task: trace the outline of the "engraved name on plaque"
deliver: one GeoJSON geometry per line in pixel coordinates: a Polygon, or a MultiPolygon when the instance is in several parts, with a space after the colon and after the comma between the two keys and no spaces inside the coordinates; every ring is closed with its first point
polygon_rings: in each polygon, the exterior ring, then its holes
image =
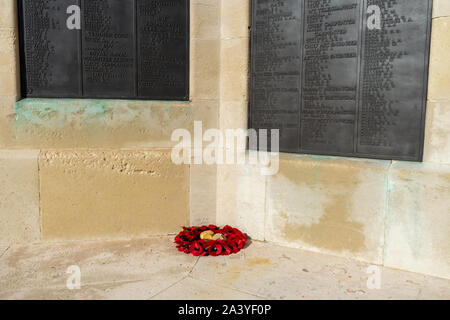
{"type": "Polygon", "coordinates": [[[136,76],[135,71],[134,6],[133,1],[113,0],[83,0],[83,22],[82,29],[83,73],[84,95],[92,97],[129,97],[135,95],[136,76]]]}
{"type": "Polygon", "coordinates": [[[282,1],[261,1],[259,5],[253,7],[253,28],[252,91],[253,111],[252,115],[253,123],[257,124],[259,129],[280,129],[280,142],[282,150],[291,151],[297,151],[299,143],[299,111],[300,95],[302,50],[301,3],[297,0],[286,0],[282,1]]]}
{"type": "MultiPolygon", "coordinates": [[[[428,70],[431,12],[431,0],[397,0],[393,1],[367,0],[366,7],[380,8],[383,21],[383,26],[381,30],[374,28],[364,30],[362,42],[361,87],[357,152],[364,154],[388,154],[396,158],[404,158],[408,160],[421,160],[423,151],[424,129],[428,70]]],[[[367,16],[365,15],[363,24],[368,25],[367,16]]]]}
{"type": "Polygon", "coordinates": [[[305,10],[305,18],[308,22],[305,27],[305,53],[303,61],[303,77],[302,86],[303,96],[301,108],[301,145],[303,150],[307,152],[321,152],[352,153],[354,145],[353,139],[357,104],[358,59],[359,15],[360,9],[358,0],[346,0],[326,2],[307,0],[305,10]]]}
{"type": "Polygon", "coordinates": [[[172,97],[177,97],[181,100],[188,99],[187,92],[188,92],[189,76],[187,69],[189,48],[187,39],[189,38],[186,14],[189,10],[188,1],[159,1],[137,0],[138,50],[138,89],[139,95],[146,96],[151,96],[160,99],[164,99],[172,97]]]}
{"type": "Polygon", "coordinates": [[[423,153],[424,118],[425,114],[432,0],[252,0],[252,30],[250,127],[255,129],[280,128],[280,150],[286,152],[421,161],[423,153]]]}
{"type": "Polygon", "coordinates": [[[23,71],[22,79],[25,84],[23,88],[25,96],[68,97],[82,94],[81,70],[80,66],[81,60],[80,50],[79,31],[69,30],[66,26],[67,15],[66,11],[69,6],[75,4],[79,5],[79,1],[67,0],[40,1],[36,0],[25,0],[19,1],[23,13],[21,17],[22,25],[22,50],[21,58],[23,71]]]}
{"type": "Polygon", "coordinates": [[[154,99],[175,100],[189,100],[189,0],[172,0],[168,1],[154,0],[19,0],[21,31],[22,87],[24,97],[68,97],[154,99]],[[72,19],[80,19],[80,28],[70,27],[72,19]]]}

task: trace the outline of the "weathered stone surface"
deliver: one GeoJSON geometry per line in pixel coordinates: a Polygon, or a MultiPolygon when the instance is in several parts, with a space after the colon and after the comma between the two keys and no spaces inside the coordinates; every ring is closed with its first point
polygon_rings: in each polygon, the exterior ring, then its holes
{"type": "Polygon", "coordinates": [[[192,132],[193,120],[202,121],[204,129],[218,128],[218,114],[219,104],[218,100],[196,100],[192,103],[180,102],[121,100],[61,99],[24,99],[14,105],[16,97],[0,98],[0,121],[5,124],[0,129],[0,146],[13,147],[56,148],[163,148],[172,147],[176,143],[171,141],[171,135],[175,129],[185,129],[192,132]]]}
{"type": "Polygon", "coordinates": [[[438,17],[446,17],[450,16],[450,1],[446,0],[434,0],[433,3],[433,17],[437,18],[438,17]]]}
{"type": "Polygon", "coordinates": [[[19,94],[19,63],[17,47],[18,39],[16,30],[12,28],[0,28],[0,96],[15,96],[19,94]]]}
{"type": "MultiPolygon", "coordinates": [[[[221,12],[221,40],[220,81],[220,96],[219,127],[225,135],[225,129],[247,129],[247,124],[249,61],[249,39],[250,1],[246,0],[241,1],[232,0],[222,1],[221,12]]],[[[235,225],[255,239],[264,240],[265,200],[266,177],[261,175],[259,167],[250,165],[218,165],[217,192],[218,197],[217,204],[217,223],[221,225],[228,224],[235,225]]],[[[227,150],[226,144],[223,149],[227,150]]]]}
{"type": "Polygon", "coordinates": [[[242,129],[247,130],[248,126],[248,101],[222,101],[220,107],[220,111],[219,118],[220,128],[227,129],[242,129]]]}
{"type": "Polygon", "coordinates": [[[17,70],[16,66],[16,62],[18,62],[18,58],[16,54],[17,36],[13,28],[0,28],[0,38],[1,42],[0,49],[1,56],[0,57],[0,72],[3,74],[9,73],[13,73],[17,70]]]}
{"type": "Polygon", "coordinates": [[[222,13],[221,17],[222,31],[221,35],[222,39],[242,38],[249,38],[250,34],[249,32],[250,22],[250,4],[251,0],[229,0],[225,1],[222,1],[222,13]]]}
{"type": "Polygon", "coordinates": [[[221,5],[220,0],[195,0],[191,2],[191,36],[190,69],[190,96],[192,101],[203,100],[201,99],[212,100],[219,100],[220,58],[220,15],[221,5]]]}
{"type": "Polygon", "coordinates": [[[172,236],[138,240],[70,242],[13,246],[0,258],[0,299],[198,299],[205,300],[236,299],[398,299],[450,299],[450,280],[385,268],[380,268],[381,288],[375,290],[367,288],[368,264],[347,259],[278,246],[266,243],[253,242],[237,255],[216,258],[206,257],[197,258],[174,251],[172,236]],[[69,276],[66,271],[72,264],[81,268],[81,290],[70,290],[65,286],[69,276]]]}
{"type": "Polygon", "coordinates": [[[220,26],[221,0],[191,0],[191,11],[190,15],[191,23],[191,39],[218,39],[220,32],[221,27],[220,26]]]}
{"type": "MultiPolygon", "coordinates": [[[[0,72],[0,96],[9,96],[13,95],[17,93],[17,89],[16,78],[15,74],[11,73],[6,73],[2,72],[1,74],[0,72]]],[[[0,61],[1,65],[2,61],[0,61]]]]}
{"type": "Polygon", "coordinates": [[[217,192],[218,196],[217,203],[217,224],[222,225],[230,224],[237,227],[254,239],[260,240],[264,240],[265,202],[266,177],[262,175],[258,166],[254,165],[218,165],[217,192]]]}
{"type": "Polygon", "coordinates": [[[42,236],[44,240],[67,240],[128,238],[175,233],[188,223],[189,211],[189,166],[175,166],[171,161],[170,151],[118,151],[85,150],[87,151],[42,151],[39,161],[40,167],[40,183],[42,236]]]}
{"type": "Polygon", "coordinates": [[[0,28],[12,28],[16,26],[17,20],[17,1],[13,0],[0,0],[0,28]]]}
{"type": "Polygon", "coordinates": [[[450,164],[450,101],[429,101],[427,107],[427,116],[425,140],[424,157],[424,162],[445,163],[450,164]]]}
{"type": "Polygon", "coordinates": [[[218,128],[218,123],[219,101],[217,100],[196,100],[190,105],[192,106],[193,120],[196,121],[201,121],[202,123],[203,132],[209,129],[218,128]]]}
{"type": "Polygon", "coordinates": [[[348,259],[278,246],[266,243],[252,242],[245,250],[234,256],[213,258],[209,257],[201,258],[191,274],[193,278],[219,284],[224,287],[237,290],[260,297],[268,299],[298,300],[321,299],[417,299],[448,299],[450,292],[448,280],[429,277],[422,275],[383,268],[379,268],[381,284],[380,289],[369,289],[367,285],[369,264],[348,259]]]}
{"type": "Polygon", "coordinates": [[[450,100],[450,90],[448,90],[450,82],[450,69],[448,66],[448,61],[450,61],[450,37],[447,36],[450,32],[450,17],[433,19],[432,32],[430,64],[428,98],[432,100],[446,99],[450,100]]]}
{"type": "Polygon", "coordinates": [[[6,253],[10,246],[8,245],[0,245],[0,258],[6,253]]]}
{"type": "Polygon", "coordinates": [[[200,279],[194,279],[189,277],[184,279],[155,297],[152,299],[159,300],[184,300],[188,297],[194,300],[259,300],[263,299],[250,294],[245,293],[220,286],[220,284],[211,283],[200,279]]]}
{"type": "Polygon", "coordinates": [[[15,107],[13,128],[16,139],[13,143],[20,146],[42,148],[167,148],[175,145],[171,140],[172,131],[181,127],[191,131],[193,118],[191,103],[184,102],[145,101],[125,100],[58,99],[25,99],[16,103],[15,107]]]}
{"type": "Polygon", "coordinates": [[[239,38],[237,39],[226,39],[221,41],[221,55],[222,57],[220,67],[221,73],[220,84],[221,82],[220,91],[221,101],[248,101],[249,71],[249,40],[246,38],[243,39],[239,38]]]}
{"type": "Polygon", "coordinates": [[[39,207],[38,155],[40,151],[24,150],[0,150],[0,244],[7,244],[35,242],[40,240],[39,207]]]}
{"type": "Polygon", "coordinates": [[[0,97],[0,148],[7,148],[10,146],[16,146],[15,140],[14,125],[15,118],[14,113],[14,104],[17,100],[17,97],[13,96],[7,97],[0,97]]]}
{"type": "MultiPolygon", "coordinates": [[[[17,14],[17,1],[11,0],[0,0],[0,96],[6,97],[13,96],[18,96],[20,93],[19,64],[18,43],[17,14]]],[[[2,110],[0,110],[0,115],[2,114],[2,110]]],[[[1,109],[4,106],[0,106],[1,109]]]]}
{"type": "Polygon", "coordinates": [[[173,237],[164,237],[137,240],[73,242],[47,244],[43,243],[30,246],[12,246],[0,260],[0,297],[10,299],[149,299],[187,276],[192,269],[197,259],[192,256],[181,254],[173,247],[173,237]],[[69,266],[78,266],[81,271],[81,290],[67,290],[66,282],[70,275],[65,272],[69,266]]]}
{"type": "MultiPolygon", "coordinates": [[[[191,46],[190,79],[192,103],[170,102],[105,100],[101,101],[85,100],[80,101],[57,99],[48,102],[27,100],[16,106],[16,113],[9,111],[14,109],[14,105],[1,104],[0,117],[0,147],[24,148],[171,148],[170,135],[175,128],[191,128],[194,115],[207,123],[210,127],[217,126],[218,112],[213,105],[218,105],[219,93],[220,51],[220,22],[221,0],[192,0],[191,5],[191,46]],[[202,100],[209,100],[207,107],[202,100]],[[12,121],[11,117],[16,117],[18,121],[12,121]]],[[[20,98],[18,70],[19,68],[17,38],[16,1],[8,0],[1,0],[0,7],[0,96],[20,98]]]]}
{"type": "Polygon", "coordinates": [[[217,165],[208,165],[204,164],[200,165],[192,164],[190,168],[190,225],[201,225],[216,224],[217,195],[217,165]]]}
{"type": "Polygon", "coordinates": [[[267,203],[266,240],[285,245],[292,246],[364,260],[373,263],[381,263],[384,231],[383,226],[386,200],[387,172],[390,162],[383,161],[304,156],[283,156],[280,161],[280,172],[276,175],[268,178],[267,203]]]}
{"type": "Polygon", "coordinates": [[[386,223],[386,234],[385,257],[384,262],[386,266],[442,277],[450,278],[450,199],[449,195],[450,185],[450,165],[420,164],[398,162],[393,165],[389,178],[389,204],[386,223]]]}
{"type": "Polygon", "coordinates": [[[191,87],[190,85],[191,100],[202,99],[218,99],[219,95],[220,59],[220,40],[216,39],[207,40],[193,39],[191,42],[191,58],[190,62],[191,72],[191,87]]]}

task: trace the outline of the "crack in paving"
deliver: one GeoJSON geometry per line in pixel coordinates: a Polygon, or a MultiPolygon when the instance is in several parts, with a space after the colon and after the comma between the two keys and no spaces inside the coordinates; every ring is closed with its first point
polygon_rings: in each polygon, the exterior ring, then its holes
{"type": "Polygon", "coordinates": [[[187,275],[173,283],[167,287],[163,289],[159,292],[149,298],[148,300],[151,300],[155,298],[159,295],[165,292],[176,285],[189,277],[188,275],[187,275]]]}

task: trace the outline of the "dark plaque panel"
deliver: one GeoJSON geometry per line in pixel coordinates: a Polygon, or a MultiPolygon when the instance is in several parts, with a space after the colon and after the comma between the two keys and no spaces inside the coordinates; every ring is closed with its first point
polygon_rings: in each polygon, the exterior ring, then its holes
{"type": "Polygon", "coordinates": [[[135,42],[134,38],[135,32],[134,13],[135,9],[134,0],[83,0],[83,24],[82,29],[83,39],[83,85],[85,95],[91,97],[131,97],[135,95],[135,82],[136,77],[135,70],[135,42]]]}
{"type": "MultiPolygon", "coordinates": [[[[422,158],[424,116],[427,85],[428,56],[429,44],[426,39],[429,32],[429,12],[428,1],[422,0],[367,0],[365,6],[377,5],[381,8],[384,21],[382,30],[365,30],[363,34],[363,43],[362,76],[357,153],[399,157],[411,160],[422,158]]],[[[367,25],[367,16],[363,22],[367,25]]]]}
{"type": "Polygon", "coordinates": [[[20,4],[20,10],[23,23],[22,38],[22,46],[24,50],[22,56],[23,66],[24,94],[29,97],[66,97],[81,95],[80,44],[80,32],[76,30],[69,30],[66,26],[67,15],[66,11],[68,6],[75,4],[79,5],[79,1],[69,0],[23,0],[20,4]]]}
{"type": "Polygon", "coordinates": [[[19,0],[21,29],[21,54],[23,67],[23,95],[29,97],[72,97],[189,100],[189,0],[19,0]],[[74,13],[67,8],[74,5],[80,8],[81,29],[69,29],[67,22],[74,13]]]}
{"type": "Polygon", "coordinates": [[[360,0],[323,1],[307,0],[305,10],[306,29],[305,34],[305,52],[303,64],[303,96],[301,108],[301,148],[306,152],[352,153],[354,148],[354,133],[357,104],[358,70],[358,44],[359,32],[360,0]]]}
{"type": "Polygon", "coordinates": [[[421,161],[423,152],[424,116],[425,112],[432,0],[253,0],[252,19],[252,88],[250,112],[250,127],[257,129],[280,129],[280,150],[286,152],[337,155],[421,161]]]}
{"type": "Polygon", "coordinates": [[[302,49],[301,45],[303,31],[302,27],[301,4],[298,0],[286,0],[282,1],[259,1],[257,6],[253,6],[253,33],[252,46],[253,50],[252,69],[252,99],[254,107],[251,114],[252,122],[257,129],[280,129],[280,142],[282,150],[291,151],[297,151],[299,143],[300,120],[299,115],[301,72],[302,49]]]}
{"type": "Polygon", "coordinates": [[[186,67],[188,63],[188,54],[189,50],[188,45],[189,33],[188,22],[186,13],[189,9],[187,1],[183,0],[159,1],[161,0],[137,0],[138,49],[138,95],[142,97],[151,97],[160,99],[175,98],[182,100],[188,99],[187,92],[188,94],[189,79],[188,71],[186,67]]]}

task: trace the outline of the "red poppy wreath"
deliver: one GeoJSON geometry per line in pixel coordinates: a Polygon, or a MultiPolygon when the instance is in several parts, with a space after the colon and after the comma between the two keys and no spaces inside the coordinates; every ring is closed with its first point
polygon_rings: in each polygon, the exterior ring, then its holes
{"type": "Polygon", "coordinates": [[[220,228],[214,225],[208,225],[210,226],[190,227],[183,227],[183,231],[178,234],[175,238],[175,242],[179,251],[196,256],[223,256],[238,253],[244,246],[247,240],[247,236],[237,229],[227,226],[220,228]]]}

